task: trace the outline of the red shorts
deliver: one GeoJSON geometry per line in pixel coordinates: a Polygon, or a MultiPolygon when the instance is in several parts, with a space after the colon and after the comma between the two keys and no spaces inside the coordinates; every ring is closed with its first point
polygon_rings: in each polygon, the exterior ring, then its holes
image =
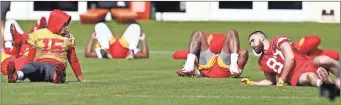
{"type": "Polygon", "coordinates": [[[215,60],[212,67],[207,68],[205,69],[201,69],[200,72],[203,77],[216,78],[226,78],[230,77],[230,73],[229,69],[221,67],[222,66],[219,66],[218,62],[219,62],[217,58],[219,57],[217,56],[213,58],[210,58],[215,60]]]}
{"type": "Polygon", "coordinates": [[[129,53],[129,49],[122,46],[119,41],[119,39],[118,37],[114,43],[110,45],[109,52],[111,54],[112,58],[126,58],[129,53]]]}
{"type": "Polygon", "coordinates": [[[10,61],[14,61],[15,63],[16,70],[21,70],[24,66],[30,62],[31,62],[29,58],[26,56],[22,56],[18,58],[15,58],[15,56],[10,56],[12,57],[7,58],[2,62],[1,63],[1,71],[3,75],[7,75],[7,66],[10,61]]]}
{"type": "Polygon", "coordinates": [[[296,64],[294,70],[290,72],[287,79],[287,83],[288,83],[292,86],[296,86],[298,82],[299,78],[301,75],[302,74],[307,72],[311,72],[316,74],[317,76],[317,69],[313,63],[313,60],[311,59],[309,60],[296,60],[296,64]]]}
{"type": "Polygon", "coordinates": [[[215,64],[214,63],[213,67],[212,67],[208,69],[206,69],[200,70],[200,72],[203,77],[216,78],[226,78],[230,77],[230,73],[228,69],[220,67],[219,65],[215,64]]]}

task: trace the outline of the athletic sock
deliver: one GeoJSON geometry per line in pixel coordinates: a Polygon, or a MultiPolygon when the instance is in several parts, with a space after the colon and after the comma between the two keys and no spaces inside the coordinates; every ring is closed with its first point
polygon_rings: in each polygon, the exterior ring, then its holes
{"type": "Polygon", "coordinates": [[[185,63],[184,68],[187,70],[193,70],[194,66],[194,64],[196,56],[193,54],[188,54],[187,57],[187,59],[185,63]]]}
{"type": "Polygon", "coordinates": [[[18,80],[22,80],[24,76],[24,73],[21,71],[17,71],[18,79],[18,80]]]}
{"type": "Polygon", "coordinates": [[[316,83],[316,86],[319,87],[322,85],[323,81],[320,79],[318,79],[316,83]]]}
{"type": "Polygon", "coordinates": [[[231,56],[231,64],[232,68],[230,70],[233,72],[238,72],[239,74],[238,68],[237,70],[238,66],[237,62],[238,60],[238,56],[240,56],[236,53],[232,53],[231,56]]]}

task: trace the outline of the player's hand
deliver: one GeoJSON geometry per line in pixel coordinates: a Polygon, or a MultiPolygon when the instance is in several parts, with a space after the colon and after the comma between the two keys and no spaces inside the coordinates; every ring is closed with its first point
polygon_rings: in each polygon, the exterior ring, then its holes
{"type": "Polygon", "coordinates": [[[232,76],[236,77],[240,75],[240,71],[238,67],[238,65],[230,65],[230,72],[232,76]]]}
{"type": "Polygon", "coordinates": [[[77,76],[78,81],[83,82],[88,82],[84,79],[83,75],[79,75],[81,76],[77,76]]]}
{"type": "Polygon", "coordinates": [[[141,35],[139,39],[140,41],[144,41],[145,39],[145,33],[141,33],[141,35]]]}
{"type": "Polygon", "coordinates": [[[96,34],[97,33],[93,32],[91,38],[91,39],[96,40],[97,38],[96,39],[96,34]]]}
{"type": "Polygon", "coordinates": [[[255,85],[253,84],[255,83],[247,78],[243,78],[242,80],[241,78],[241,83],[245,85],[255,85]]]}
{"type": "Polygon", "coordinates": [[[285,85],[285,81],[284,80],[280,78],[276,85],[277,86],[284,86],[285,85]]]}

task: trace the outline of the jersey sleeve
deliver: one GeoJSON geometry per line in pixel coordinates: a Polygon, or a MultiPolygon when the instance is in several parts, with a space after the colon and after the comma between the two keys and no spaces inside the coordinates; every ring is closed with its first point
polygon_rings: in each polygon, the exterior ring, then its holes
{"type": "Polygon", "coordinates": [[[34,48],[36,48],[36,38],[37,40],[36,36],[38,36],[36,34],[38,33],[34,32],[28,37],[27,42],[34,48]]]}
{"type": "Polygon", "coordinates": [[[76,46],[76,42],[75,37],[71,34],[69,34],[69,39],[70,43],[69,47],[71,47],[72,48],[76,46]]]}
{"type": "Polygon", "coordinates": [[[277,48],[281,48],[280,47],[284,42],[288,42],[291,43],[289,39],[285,36],[278,36],[274,39],[276,40],[275,45],[277,48]]]}

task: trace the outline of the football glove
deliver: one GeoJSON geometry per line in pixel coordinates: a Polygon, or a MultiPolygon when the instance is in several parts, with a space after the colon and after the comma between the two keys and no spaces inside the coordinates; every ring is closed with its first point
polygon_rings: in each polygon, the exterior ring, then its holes
{"type": "Polygon", "coordinates": [[[284,86],[285,85],[285,81],[281,78],[280,77],[276,85],[277,86],[284,86]]]}
{"type": "Polygon", "coordinates": [[[241,83],[245,85],[254,85],[254,81],[252,81],[247,78],[243,78],[242,80],[241,78],[241,83]]]}

